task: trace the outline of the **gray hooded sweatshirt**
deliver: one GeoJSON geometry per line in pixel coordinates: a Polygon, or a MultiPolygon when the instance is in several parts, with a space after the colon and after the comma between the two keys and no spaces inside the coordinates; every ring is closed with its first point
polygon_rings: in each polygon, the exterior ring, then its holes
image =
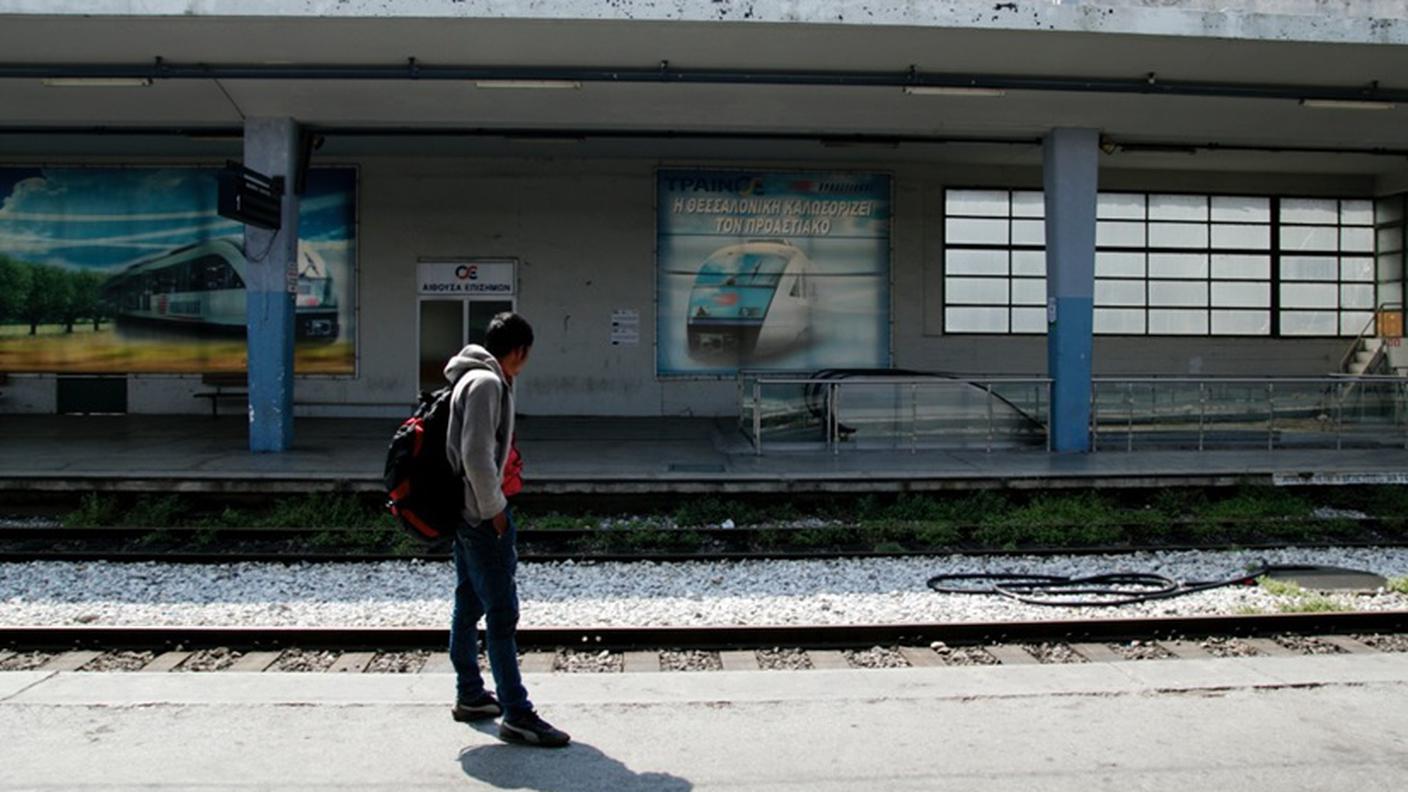
{"type": "Polygon", "coordinates": [[[472,525],[491,519],[506,508],[507,500],[502,491],[502,478],[514,429],[514,409],[512,389],[496,359],[482,346],[470,344],[447,363],[443,373],[453,385],[452,408],[447,432],[446,453],[451,467],[464,482],[463,518],[472,525]]]}

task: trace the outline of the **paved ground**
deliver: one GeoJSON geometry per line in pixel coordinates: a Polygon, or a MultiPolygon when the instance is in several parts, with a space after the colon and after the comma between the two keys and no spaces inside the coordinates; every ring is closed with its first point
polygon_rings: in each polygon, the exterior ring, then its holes
{"type": "MultiPolygon", "coordinates": [[[[1231,451],[1105,451],[1088,455],[1053,455],[1040,450],[986,451],[779,452],[757,457],[730,421],[709,419],[526,418],[521,425],[520,442],[528,464],[529,488],[541,492],[752,490],[853,490],[937,487],[1127,484],[1135,485],[1265,483],[1317,476],[1333,481],[1366,476],[1373,482],[1408,481],[1408,449],[1231,451]]],[[[179,489],[280,490],[300,492],[317,486],[379,490],[385,449],[397,420],[299,418],[293,450],[279,455],[251,455],[246,449],[246,422],[236,417],[164,416],[0,416],[0,489],[119,487],[166,491],[179,489]]]]}
{"type": "Polygon", "coordinates": [[[1163,789],[1402,790],[1408,783],[1408,654],[1095,663],[1077,666],[1031,666],[853,671],[668,673],[529,676],[529,684],[543,711],[578,738],[569,750],[547,751],[510,746],[448,718],[449,675],[140,674],[0,673],[0,790],[127,789],[386,789],[660,790],[1043,790],[1142,790],[1163,789]]]}

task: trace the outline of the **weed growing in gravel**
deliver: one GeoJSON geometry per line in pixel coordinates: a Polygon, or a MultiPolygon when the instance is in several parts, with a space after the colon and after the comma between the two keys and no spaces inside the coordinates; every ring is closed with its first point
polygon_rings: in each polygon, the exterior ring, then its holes
{"type": "Polygon", "coordinates": [[[369,511],[357,497],[349,495],[330,493],[314,493],[302,496],[278,499],[268,512],[256,518],[256,527],[314,527],[347,528],[391,527],[395,523],[388,513],[369,511]]]}
{"type": "Polygon", "coordinates": [[[589,529],[595,527],[598,521],[595,517],[586,514],[578,515],[565,515],[554,512],[546,515],[520,515],[516,517],[517,522],[524,528],[528,529],[549,531],[554,530],[572,530],[589,529]]]}
{"type": "Polygon", "coordinates": [[[1122,524],[1130,519],[1129,513],[1120,510],[1102,496],[1094,493],[1083,493],[1079,495],[1060,497],[1039,495],[1025,506],[980,525],[973,535],[981,543],[1011,549],[1030,544],[1046,546],[1097,545],[1111,544],[1124,539],[1125,533],[1122,524]]]}
{"type": "Polygon", "coordinates": [[[1259,539],[1267,535],[1278,535],[1288,539],[1305,538],[1304,534],[1316,535],[1321,528],[1303,523],[1289,523],[1285,521],[1310,518],[1313,510],[1311,504],[1299,496],[1270,488],[1244,488],[1232,497],[1210,502],[1196,514],[1191,529],[1194,536],[1202,541],[1217,540],[1232,542],[1242,542],[1259,539]]]}
{"type": "Polygon", "coordinates": [[[63,518],[63,526],[73,528],[85,528],[110,526],[116,523],[120,511],[116,498],[110,495],[90,493],[83,496],[78,507],[63,518]]]}
{"type": "Polygon", "coordinates": [[[1263,575],[1257,579],[1258,585],[1268,593],[1277,596],[1299,597],[1306,594],[1305,589],[1296,582],[1276,579],[1263,575]]]}
{"type": "Polygon", "coordinates": [[[152,528],[163,528],[179,525],[187,510],[186,505],[178,495],[168,495],[163,497],[141,496],[122,518],[122,524],[133,527],[152,528]]]}
{"type": "Polygon", "coordinates": [[[1249,605],[1241,605],[1236,608],[1235,615],[1248,616],[1262,615],[1267,612],[1261,607],[1249,605]]]}
{"type": "Polygon", "coordinates": [[[1387,590],[1391,592],[1408,595],[1408,577],[1391,578],[1387,583],[1387,590]]]}
{"type": "Polygon", "coordinates": [[[1335,612],[1350,609],[1337,601],[1322,595],[1307,595],[1278,605],[1279,611],[1283,613],[1312,613],[1335,612]]]}

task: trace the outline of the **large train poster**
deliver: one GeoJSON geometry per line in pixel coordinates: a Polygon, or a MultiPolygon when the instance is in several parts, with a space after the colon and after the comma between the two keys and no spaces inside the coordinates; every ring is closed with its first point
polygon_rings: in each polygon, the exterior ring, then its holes
{"type": "MultiPolygon", "coordinates": [[[[245,288],[247,262],[243,252],[243,226],[218,216],[215,168],[170,168],[0,167],[0,373],[195,373],[244,371],[247,366],[245,288]]],[[[300,374],[350,374],[355,372],[356,169],[318,168],[310,170],[300,212],[296,322],[295,369],[300,374]]]]}
{"type": "Polygon", "coordinates": [[[733,376],[741,369],[808,371],[831,368],[889,367],[891,185],[889,175],[845,172],[770,172],[661,169],[658,173],[657,370],[661,376],[733,376]]]}

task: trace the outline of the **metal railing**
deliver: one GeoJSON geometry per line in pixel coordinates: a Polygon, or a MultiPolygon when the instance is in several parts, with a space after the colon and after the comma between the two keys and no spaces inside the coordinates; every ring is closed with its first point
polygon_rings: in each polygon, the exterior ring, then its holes
{"type": "Polygon", "coordinates": [[[740,427],[751,440],[755,454],[762,454],[765,446],[799,450],[823,447],[836,454],[843,448],[900,450],[980,448],[990,452],[996,448],[1049,448],[1048,417],[1050,401],[1050,379],[1037,378],[852,375],[842,377],[742,374],[739,378],[740,427]]]}
{"type": "Polygon", "coordinates": [[[1347,447],[1408,447],[1408,378],[1391,376],[1342,375],[1310,378],[1099,378],[1093,381],[1091,411],[1092,450],[1123,447],[1127,451],[1148,448],[1228,448],[1347,447]]]}
{"type": "MultiPolygon", "coordinates": [[[[1350,363],[1358,353],[1364,340],[1372,335],[1377,336],[1382,334],[1381,324],[1385,313],[1396,309],[1401,315],[1403,310],[1403,302],[1383,302],[1378,305],[1370,318],[1366,323],[1347,350],[1341,360],[1338,370],[1342,372],[1347,372],[1350,363]]],[[[1375,362],[1382,359],[1383,352],[1381,348],[1370,362],[1370,370],[1375,362]]]]}

